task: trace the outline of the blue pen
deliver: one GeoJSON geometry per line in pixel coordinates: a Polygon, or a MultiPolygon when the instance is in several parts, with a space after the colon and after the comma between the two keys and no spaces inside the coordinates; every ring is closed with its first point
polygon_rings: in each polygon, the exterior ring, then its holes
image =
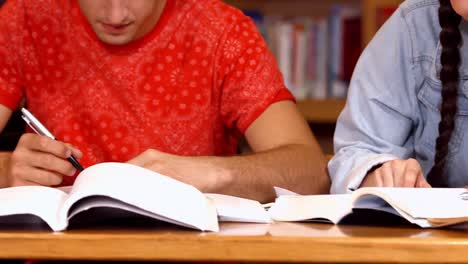
{"type": "MultiPolygon", "coordinates": [[[[22,114],[22,118],[28,125],[33,130],[38,134],[44,136],[46,136],[54,140],[55,140],[55,136],[35,117],[25,108],[21,109],[22,114]]],[[[83,171],[83,167],[81,165],[73,155],[72,155],[66,159],[79,171],[83,171]]]]}

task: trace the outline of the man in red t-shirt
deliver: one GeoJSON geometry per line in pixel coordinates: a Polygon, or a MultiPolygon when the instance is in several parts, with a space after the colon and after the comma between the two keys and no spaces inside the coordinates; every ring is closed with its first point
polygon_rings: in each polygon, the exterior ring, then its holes
{"type": "Polygon", "coordinates": [[[28,133],[22,136],[14,152],[5,154],[0,179],[0,186],[37,185],[54,186],[72,184],[77,173],[66,158],[73,154],[86,167],[100,162],[115,161],[132,163],[167,175],[192,185],[204,192],[224,193],[270,202],[274,197],[273,186],[279,186],[301,193],[327,192],[329,185],[325,159],[308,127],[295,106],[293,98],[284,85],[274,59],[252,22],[238,10],[215,0],[9,0],[0,10],[0,128],[2,128],[24,97],[28,108],[60,141],[28,133]],[[239,136],[245,136],[255,154],[235,156],[239,136]]]}

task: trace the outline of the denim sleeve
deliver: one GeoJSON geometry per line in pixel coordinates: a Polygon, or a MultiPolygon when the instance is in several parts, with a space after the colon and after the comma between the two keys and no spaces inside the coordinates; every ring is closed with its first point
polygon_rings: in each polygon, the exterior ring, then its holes
{"type": "Polygon", "coordinates": [[[328,165],[332,181],[331,193],[345,193],[358,188],[369,170],[375,166],[394,159],[407,159],[413,154],[413,142],[412,129],[418,121],[418,115],[415,74],[416,69],[412,59],[413,49],[410,31],[404,18],[402,10],[398,9],[392,17],[387,21],[362,54],[357,65],[350,84],[346,105],[338,119],[334,137],[334,145],[335,155],[328,165]]]}

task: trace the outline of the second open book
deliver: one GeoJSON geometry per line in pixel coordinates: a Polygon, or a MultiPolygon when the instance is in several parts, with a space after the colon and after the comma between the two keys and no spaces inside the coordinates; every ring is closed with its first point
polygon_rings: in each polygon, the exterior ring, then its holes
{"type": "MultiPolygon", "coordinates": [[[[377,216],[383,216],[375,213],[381,212],[388,217],[393,215],[405,219],[409,222],[425,228],[430,227],[438,227],[468,222],[468,200],[463,200],[463,194],[468,190],[459,188],[362,188],[350,194],[301,196],[297,195],[287,195],[278,197],[269,212],[274,221],[321,221],[339,224],[353,218],[359,222],[378,224],[377,216]],[[360,215],[372,219],[359,219],[360,215]]],[[[385,220],[385,217],[378,219],[385,220]]]]}
{"type": "MultiPolygon", "coordinates": [[[[33,186],[15,187],[0,189],[0,224],[15,221],[21,215],[24,222],[24,216],[33,216],[38,217],[44,221],[55,231],[67,229],[69,221],[79,214],[97,208],[113,209],[120,212],[128,212],[187,227],[207,231],[218,231],[218,220],[249,222],[269,222],[270,218],[259,202],[230,196],[215,194],[204,194],[193,187],[168,177],[137,166],[121,163],[101,163],[88,168],[79,174],[73,186],[66,191],[49,187],[33,186]]],[[[106,215],[105,219],[111,219],[111,215],[106,215]]],[[[108,209],[105,214],[113,214],[108,209]]]]}

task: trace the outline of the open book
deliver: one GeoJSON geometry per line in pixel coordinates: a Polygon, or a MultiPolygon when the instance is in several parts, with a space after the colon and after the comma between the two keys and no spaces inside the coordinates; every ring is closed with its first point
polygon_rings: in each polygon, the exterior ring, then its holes
{"type": "Polygon", "coordinates": [[[278,221],[321,221],[339,224],[353,216],[358,217],[359,213],[365,212],[366,222],[371,223],[376,221],[369,212],[384,212],[380,216],[385,215],[404,219],[411,223],[425,228],[430,227],[438,227],[456,224],[468,221],[468,200],[463,200],[461,195],[468,190],[459,188],[362,188],[350,194],[326,195],[311,195],[307,196],[293,195],[280,196],[276,200],[275,204],[270,208],[269,213],[273,220],[278,221]]]}
{"type": "Polygon", "coordinates": [[[57,231],[67,229],[69,222],[76,216],[96,208],[106,208],[104,218],[112,220],[112,212],[127,212],[191,228],[207,231],[219,231],[218,219],[228,221],[258,222],[263,223],[270,221],[269,215],[259,202],[232,196],[216,194],[204,194],[192,186],[143,168],[125,163],[102,163],[90,167],[81,172],[73,185],[69,188],[58,189],[49,187],[33,186],[15,187],[0,189],[0,229],[2,222],[14,221],[19,216],[33,216],[38,217],[48,224],[52,230],[57,231]]]}

